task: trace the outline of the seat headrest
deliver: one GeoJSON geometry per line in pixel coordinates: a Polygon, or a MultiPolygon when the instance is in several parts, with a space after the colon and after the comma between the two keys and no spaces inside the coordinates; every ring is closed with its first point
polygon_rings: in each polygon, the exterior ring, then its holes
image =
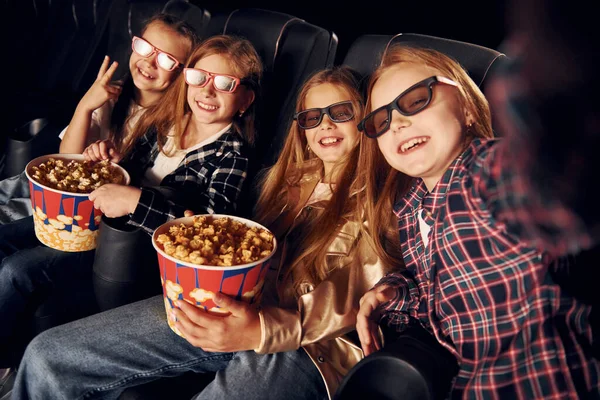
{"type": "Polygon", "coordinates": [[[163,8],[164,13],[173,15],[185,21],[193,27],[199,37],[203,37],[205,33],[208,23],[210,20],[211,14],[205,9],[199,7],[185,0],[170,0],[163,8]]]}
{"type": "Polygon", "coordinates": [[[393,44],[400,43],[410,46],[430,48],[441,52],[451,57],[460,63],[467,71],[476,84],[482,85],[491,68],[497,64],[506,60],[506,56],[498,51],[485,47],[465,42],[425,35],[408,33],[402,33],[395,35],[365,35],[358,38],[350,47],[343,63],[356,69],[364,76],[370,75],[378,66],[386,49],[393,44]]]}
{"type": "Polygon", "coordinates": [[[281,42],[287,30],[295,24],[305,22],[301,19],[287,14],[261,9],[249,8],[247,9],[239,9],[231,12],[224,25],[223,33],[242,36],[249,40],[255,47],[264,64],[265,71],[272,70],[276,59],[281,42]]]}

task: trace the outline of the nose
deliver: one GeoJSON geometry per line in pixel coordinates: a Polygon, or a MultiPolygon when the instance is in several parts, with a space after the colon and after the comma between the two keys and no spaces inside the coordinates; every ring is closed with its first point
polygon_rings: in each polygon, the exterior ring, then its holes
{"type": "Polygon", "coordinates": [[[332,121],[331,120],[327,114],[324,114],[323,117],[320,127],[322,130],[326,130],[333,129],[335,125],[336,124],[332,121]]]}
{"type": "Polygon", "coordinates": [[[392,113],[390,126],[389,130],[393,132],[397,132],[403,128],[404,128],[411,125],[411,121],[410,121],[409,117],[404,116],[399,113],[395,110],[393,110],[392,113]]]}
{"type": "Polygon", "coordinates": [[[212,96],[216,93],[215,92],[214,86],[212,81],[212,77],[209,77],[209,78],[205,86],[198,88],[201,92],[203,94],[207,96],[212,96]]]}
{"type": "Polygon", "coordinates": [[[157,69],[158,69],[157,54],[157,52],[153,52],[153,53],[146,57],[147,62],[153,67],[157,69]]]}

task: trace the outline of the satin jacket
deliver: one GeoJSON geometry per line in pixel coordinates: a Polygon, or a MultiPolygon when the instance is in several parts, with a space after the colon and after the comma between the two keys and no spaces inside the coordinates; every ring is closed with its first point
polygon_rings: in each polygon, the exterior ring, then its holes
{"type": "Polygon", "coordinates": [[[331,399],[345,374],[364,357],[360,344],[345,335],[355,329],[356,317],[361,296],[372,287],[385,273],[383,264],[365,241],[360,239],[360,224],[355,221],[344,221],[337,235],[328,246],[326,262],[331,274],[316,286],[313,282],[301,282],[296,290],[286,271],[291,264],[286,256],[297,243],[293,239],[293,231],[307,218],[313,218],[325,208],[326,201],[306,204],[320,179],[320,172],[304,173],[298,184],[287,187],[287,203],[274,224],[270,224],[281,243],[280,252],[266,279],[262,307],[259,313],[262,333],[260,346],[255,351],[262,354],[294,350],[303,347],[321,373],[331,399]],[[277,294],[277,298],[267,299],[268,293],[277,294]]]}

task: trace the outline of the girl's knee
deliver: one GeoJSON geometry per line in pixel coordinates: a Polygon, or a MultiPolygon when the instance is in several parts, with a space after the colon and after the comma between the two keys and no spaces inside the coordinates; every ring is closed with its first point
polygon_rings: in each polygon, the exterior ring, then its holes
{"type": "Polygon", "coordinates": [[[51,361],[57,357],[58,355],[51,344],[51,340],[46,338],[45,332],[37,336],[28,344],[20,364],[20,369],[23,368],[29,372],[27,373],[36,373],[36,372],[48,374],[53,370],[50,366],[51,361]]]}

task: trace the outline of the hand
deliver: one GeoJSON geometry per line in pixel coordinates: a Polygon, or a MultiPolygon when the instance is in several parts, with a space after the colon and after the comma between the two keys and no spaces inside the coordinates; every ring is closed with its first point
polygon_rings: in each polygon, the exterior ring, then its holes
{"type": "Polygon", "coordinates": [[[106,160],[107,159],[113,162],[117,163],[121,160],[121,155],[116,149],[112,141],[107,139],[103,140],[99,140],[95,142],[90,145],[83,151],[83,155],[85,160],[96,161],[106,160]]]}
{"type": "Polygon", "coordinates": [[[94,207],[101,210],[106,217],[114,218],[123,216],[134,212],[141,196],[141,189],[129,186],[116,184],[104,184],[89,194],[89,199],[94,202],[94,207]]]}
{"type": "Polygon", "coordinates": [[[79,106],[89,111],[92,111],[102,106],[109,100],[117,100],[122,90],[122,86],[120,84],[110,83],[118,66],[118,62],[114,61],[109,67],[110,60],[108,56],[105,56],[96,79],[90,88],[82,98],[79,103],[79,106]]]}
{"type": "Polygon", "coordinates": [[[173,308],[177,320],[176,325],[189,343],[206,351],[215,352],[230,352],[252,350],[259,347],[261,338],[260,318],[256,309],[247,303],[237,301],[218,292],[213,300],[216,304],[229,310],[231,314],[225,316],[213,315],[184,301],[177,301],[176,305],[181,309],[173,308]]]}
{"type": "Polygon", "coordinates": [[[378,307],[384,303],[394,298],[396,291],[393,287],[386,285],[381,285],[365,293],[360,300],[360,308],[357,315],[356,329],[360,340],[363,351],[366,356],[376,351],[381,349],[378,326],[379,314],[378,307]]]}

